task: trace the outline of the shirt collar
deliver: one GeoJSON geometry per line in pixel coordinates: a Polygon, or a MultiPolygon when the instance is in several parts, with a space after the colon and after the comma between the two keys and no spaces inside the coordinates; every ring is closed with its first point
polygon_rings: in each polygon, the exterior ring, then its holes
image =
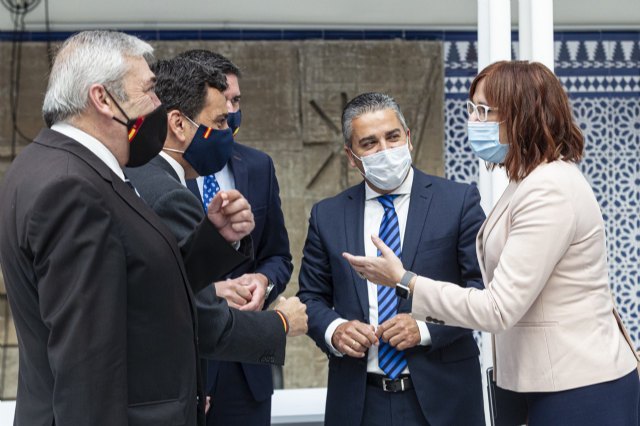
{"type": "Polygon", "coordinates": [[[175,159],[162,150],[159,154],[161,157],[165,159],[174,170],[178,176],[180,181],[183,186],[186,186],[185,172],[183,167],[175,159]]]}
{"type": "Polygon", "coordinates": [[[123,171],[114,155],[104,144],[94,137],[70,124],[63,122],[59,122],[52,125],[51,129],[68,137],[76,141],[89,150],[108,166],[118,177],[124,181],[125,177],[123,171]]]}
{"type": "MultiPolygon", "coordinates": [[[[410,167],[409,173],[401,185],[390,193],[399,195],[410,194],[411,192],[414,174],[413,167],[410,167]]],[[[365,180],[365,196],[367,201],[374,199],[382,195],[371,188],[365,180]]]]}

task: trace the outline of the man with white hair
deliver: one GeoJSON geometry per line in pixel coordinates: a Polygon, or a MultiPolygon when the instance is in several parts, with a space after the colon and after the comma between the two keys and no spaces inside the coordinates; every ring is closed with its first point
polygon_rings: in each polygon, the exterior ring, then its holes
{"type": "MultiPolygon", "coordinates": [[[[179,248],[173,235],[130,186],[121,168],[145,164],[161,150],[167,131],[167,114],[154,92],[155,78],[146,61],[152,58],[152,47],[134,37],[117,32],[91,31],[76,34],[63,44],[54,62],[42,111],[48,125],[18,157],[6,175],[0,193],[0,259],[18,335],[20,351],[20,366],[15,425],[192,425],[204,423],[203,398],[198,371],[198,355],[195,310],[192,294],[246,259],[230,245],[248,235],[255,225],[248,203],[237,191],[226,191],[212,201],[194,236],[179,248]]],[[[220,339],[252,326],[230,317],[220,339]]],[[[274,362],[274,354],[264,354],[262,362],[274,362]]],[[[219,352],[239,356],[222,344],[219,352]]]]}

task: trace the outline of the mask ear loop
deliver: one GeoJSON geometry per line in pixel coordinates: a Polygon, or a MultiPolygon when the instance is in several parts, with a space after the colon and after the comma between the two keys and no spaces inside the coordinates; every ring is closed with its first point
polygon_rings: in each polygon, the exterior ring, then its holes
{"type": "Polygon", "coordinates": [[[112,100],[118,109],[124,116],[127,120],[128,121],[126,122],[123,121],[115,116],[112,117],[114,120],[128,127],[127,123],[128,122],[131,121],[127,114],[125,112],[119,104],[111,94],[106,87],[107,86],[103,86],[104,89],[107,94],[112,100]]]}
{"type": "MultiPolygon", "coordinates": [[[[364,167],[364,163],[362,160],[362,158],[357,156],[353,151],[351,147],[349,147],[349,151],[351,152],[352,156],[359,160],[361,162],[363,169],[364,167]]],[[[366,178],[365,173],[362,173],[364,172],[359,169],[361,168],[356,167],[356,168],[363,178],[366,178]]]]}
{"type": "MultiPolygon", "coordinates": [[[[185,152],[177,149],[172,148],[168,148],[163,146],[162,150],[165,151],[177,153],[182,154],[186,153],[185,152]]],[[[199,125],[186,115],[180,111],[179,111],[181,115],[194,125],[197,127],[199,127],[199,125]]]]}
{"type": "Polygon", "coordinates": [[[183,117],[184,117],[195,126],[198,128],[201,126],[198,124],[193,120],[185,114],[181,112],[180,112],[183,117]]]}

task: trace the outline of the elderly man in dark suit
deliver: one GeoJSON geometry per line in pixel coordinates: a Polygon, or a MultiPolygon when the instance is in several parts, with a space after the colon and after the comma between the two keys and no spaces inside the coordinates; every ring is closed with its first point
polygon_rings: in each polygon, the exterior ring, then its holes
{"type": "Polygon", "coordinates": [[[299,297],[308,306],[309,334],[330,359],[325,425],[403,426],[418,425],[446,426],[455,425],[484,425],[483,402],[478,351],[470,330],[414,320],[410,315],[412,302],[405,292],[394,293],[355,274],[343,256],[343,252],[377,255],[370,235],[378,235],[392,247],[408,269],[466,286],[483,287],[475,250],[475,237],[484,219],[476,186],[454,183],[441,178],[427,175],[412,167],[410,132],[395,99],[380,93],[367,93],[356,97],[346,105],[342,117],[345,151],[351,166],[360,171],[365,181],[331,198],[320,201],[312,209],[299,278],[299,297]]]}
{"type": "MultiPolygon", "coordinates": [[[[206,69],[196,62],[177,59],[159,61],[151,67],[156,76],[156,93],[168,111],[168,130],[162,151],[147,164],[140,167],[126,169],[126,173],[142,197],[163,220],[182,245],[190,240],[204,214],[201,204],[186,186],[185,179],[197,177],[201,173],[209,173],[221,164],[218,159],[220,149],[230,149],[233,140],[232,133],[227,124],[227,113],[223,91],[228,87],[224,75],[218,71],[206,69]]],[[[284,342],[278,342],[283,324],[275,312],[243,312],[233,310],[234,317],[264,319],[265,323],[259,327],[225,339],[224,344],[233,344],[239,353],[255,353],[271,348],[277,348],[277,359],[281,360],[284,355],[284,342]]],[[[219,311],[211,308],[221,303],[226,307],[224,299],[216,297],[213,286],[208,286],[195,296],[198,308],[200,353],[206,359],[230,359],[217,356],[221,332],[219,311]]],[[[286,317],[290,337],[306,333],[306,317],[303,312],[305,307],[296,297],[288,301],[279,303],[275,309],[286,317]]],[[[251,238],[247,237],[237,245],[249,245],[246,249],[252,254],[251,238]]],[[[232,190],[226,193],[239,193],[232,190]]]]}
{"type": "MultiPolygon", "coordinates": [[[[237,194],[227,193],[212,202],[207,216],[197,225],[198,230],[179,247],[174,236],[129,185],[122,171],[124,165],[142,165],[158,154],[167,130],[167,114],[154,92],[155,78],[146,61],[152,58],[152,46],[134,37],[116,32],[93,31],[76,34],[62,45],[53,65],[43,107],[44,119],[52,128],[43,130],[19,156],[6,174],[0,193],[0,258],[20,345],[20,367],[15,419],[16,425],[192,425],[204,422],[204,396],[201,392],[193,292],[202,288],[226,270],[247,260],[227,242],[240,240],[253,229],[254,221],[247,202],[237,194]]],[[[220,338],[257,327],[266,321],[237,321],[221,304],[220,315],[227,315],[220,338]]],[[[274,352],[250,353],[242,360],[277,362],[274,352]]],[[[239,356],[235,346],[220,344],[219,355],[233,360],[239,356]]]]}
{"type": "MultiPolygon", "coordinates": [[[[279,194],[279,188],[273,161],[266,153],[236,142],[231,149],[220,156],[220,170],[186,183],[202,201],[202,206],[206,205],[217,190],[237,189],[251,203],[256,225],[251,234],[254,244],[254,261],[243,264],[224,279],[215,283],[217,294],[227,300],[230,305],[246,311],[260,311],[266,309],[284,290],[290,279],[293,267],[279,194]]],[[[208,426],[265,425],[270,425],[271,399],[274,388],[271,366],[213,361],[209,363],[207,387],[214,402],[208,420],[208,426]]],[[[228,86],[224,93],[228,115],[227,122],[236,135],[241,123],[241,110],[240,69],[227,58],[217,53],[205,50],[192,50],[180,54],[177,58],[195,61],[211,69],[220,70],[226,77],[228,86]]]]}

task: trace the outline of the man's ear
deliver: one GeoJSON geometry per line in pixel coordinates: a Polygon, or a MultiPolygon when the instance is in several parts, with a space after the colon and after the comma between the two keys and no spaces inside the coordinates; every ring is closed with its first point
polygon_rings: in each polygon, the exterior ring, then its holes
{"type": "Polygon", "coordinates": [[[412,151],[413,151],[413,147],[411,142],[411,138],[410,129],[407,129],[406,134],[407,132],[407,142],[409,146],[409,150],[412,151]]]}
{"type": "MultiPolygon", "coordinates": [[[[117,108],[111,98],[107,93],[103,85],[99,84],[92,84],[89,89],[88,99],[91,106],[96,110],[98,114],[106,116],[110,118],[114,117],[117,108]]],[[[122,117],[123,121],[127,118],[122,117]]]]}
{"type": "Polygon", "coordinates": [[[168,112],[168,128],[171,136],[182,144],[186,141],[185,126],[188,125],[183,115],[177,109],[173,109],[168,112]]]}
{"type": "Polygon", "coordinates": [[[354,159],[353,154],[350,148],[346,145],[345,144],[344,149],[345,153],[348,159],[349,163],[352,168],[357,168],[357,166],[354,159]]]}

